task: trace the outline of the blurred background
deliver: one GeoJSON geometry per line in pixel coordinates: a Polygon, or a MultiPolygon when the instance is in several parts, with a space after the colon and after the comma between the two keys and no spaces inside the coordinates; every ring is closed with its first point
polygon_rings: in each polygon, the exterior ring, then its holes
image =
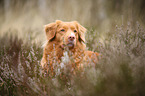
{"type": "MultiPolygon", "coordinates": [[[[145,0],[0,0],[0,96],[145,96],[145,28],[145,0]],[[42,57],[43,49],[41,47],[46,39],[44,29],[44,25],[45,25],[59,19],[65,21],[73,21],[75,20],[88,29],[86,37],[86,43],[87,49],[100,53],[99,60],[99,64],[96,64],[96,67],[92,66],[93,62],[82,62],[85,64],[90,65],[82,72],[80,71],[76,72],[76,75],[72,75],[72,70],[66,71],[70,68],[66,68],[66,70],[61,69],[58,63],[54,64],[55,72],[59,74],[52,78],[42,70],[40,66],[40,62],[42,57]]],[[[66,61],[62,60],[62,64],[69,60],[66,59],[66,61]]]]}
{"type": "Polygon", "coordinates": [[[27,34],[29,38],[30,32],[32,38],[34,37],[36,42],[37,41],[44,41],[44,37],[45,35],[43,31],[43,26],[46,24],[53,22],[58,19],[65,21],[72,21],[76,20],[77,21],[81,24],[86,27],[91,27],[95,28],[98,32],[103,33],[110,31],[115,25],[119,24],[121,25],[126,24],[127,20],[132,22],[132,24],[137,22],[136,21],[141,22],[139,23],[145,24],[145,1],[143,0],[0,0],[0,35],[2,36],[3,34],[13,32],[13,34],[15,33],[20,37],[24,37],[24,33],[28,33],[27,34]]]}

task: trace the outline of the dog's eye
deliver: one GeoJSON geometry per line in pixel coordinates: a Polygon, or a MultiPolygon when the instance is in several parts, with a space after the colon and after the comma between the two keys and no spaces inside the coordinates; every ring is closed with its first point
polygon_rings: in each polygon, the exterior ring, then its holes
{"type": "Polygon", "coordinates": [[[74,32],[77,32],[75,29],[74,32]]]}
{"type": "Polygon", "coordinates": [[[66,30],[62,29],[60,30],[63,32],[66,30]]]}

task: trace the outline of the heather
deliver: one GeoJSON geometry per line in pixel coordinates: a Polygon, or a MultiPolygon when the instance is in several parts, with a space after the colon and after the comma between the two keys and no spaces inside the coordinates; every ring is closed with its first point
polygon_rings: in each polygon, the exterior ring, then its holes
{"type": "Polygon", "coordinates": [[[137,1],[131,0],[114,0],[110,1],[104,0],[86,0],[86,2],[77,4],[84,0],[74,0],[70,2],[60,3],[62,1],[48,0],[46,4],[40,0],[37,0],[40,2],[28,1],[20,1],[14,0],[11,6],[11,11],[6,5],[4,8],[5,1],[9,4],[9,0],[1,0],[0,3],[2,5],[1,8],[0,13],[5,14],[0,16],[0,84],[0,96],[30,96],[28,95],[37,96],[97,96],[144,96],[145,92],[145,40],[144,9],[144,0],[137,1]],[[86,38],[86,50],[94,51],[100,53],[99,61],[96,65],[92,62],[84,62],[84,65],[90,65],[88,66],[84,66],[84,70],[76,70],[75,75],[70,71],[70,67],[71,67],[68,63],[70,59],[66,52],[63,58],[61,64],[55,63],[54,65],[56,74],[54,76],[50,76],[50,72],[46,72],[41,68],[40,63],[42,57],[43,51],[43,45],[46,39],[43,25],[50,23],[55,21],[56,19],[60,19],[64,21],[71,21],[76,20],[87,29],[86,38]],[[71,13],[68,12],[72,9],[71,13]],[[58,7],[54,7],[55,4],[58,7]],[[18,11],[14,11],[15,8],[18,11]],[[67,11],[61,11],[65,9],[67,11]],[[49,5],[49,7],[45,5],[49,5]]]}

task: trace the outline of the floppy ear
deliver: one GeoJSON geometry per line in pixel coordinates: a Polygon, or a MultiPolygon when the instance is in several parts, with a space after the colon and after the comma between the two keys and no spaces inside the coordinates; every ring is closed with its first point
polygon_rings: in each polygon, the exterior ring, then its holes
{"type": "Polygon", "coordinates": [[[56,31],[57,27],[62,21],[60,20],[56,20],[56,22],[54,23],[52,23],[45,25],[45,31],[48,41],[52,40],[55,36],[56,35],[56,31]]]}
{"type": "Polygon", "coordinates": [[[78,32],[80,38],[84,43],[85,41],[85,32],[88,30],[85,28],[76,21],[73,22],[76,24],[76,25],[79,32],[79,34],[78,32]]]}
{"type": "Polygon", "coordinates": [[[56,32],[56,26],[57,28],[56,23],[51,23],[46,25],[45,26],[45,31],[48,41],[52,40],[55,36],[56,32]]]}
{"type": "Polygon", "coordinates": [[[57,20],[55,21],[57,25],[61,24],[63,22],[61,20],[57,20]]]}

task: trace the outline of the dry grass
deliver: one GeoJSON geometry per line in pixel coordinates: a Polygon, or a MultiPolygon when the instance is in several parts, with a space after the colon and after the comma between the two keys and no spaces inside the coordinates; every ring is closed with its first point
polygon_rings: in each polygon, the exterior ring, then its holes
{"type": "MultiPolygon", "coordinates": [[[[134,26],[129,23],[126,25],[117,26],[113,30],[115,32],[107,32],[105,40],[99,41],[100,34],[98,33],[92,28],[88,29],[87,45],[89,49],[94,50],[102,54],[99,64],[97,64],[96,68],[92,67],[86,67],[83,72],[77,71],[76,74],[78,75],[71,75],[71,72],[66,68],[62,70],[59,66],[55,66],[55,70],[57,74],[53,77],[49,78],[49,73],[47,74],[41,69],[40,65],[40,61],[42,56],[42,52],[41,43],[34,43],[32,39],[29,40],[29,42],[25,42],[25,40],[21,39],[16,36],[9,36],[9,39],[6,34],[1,38],[0,43],[0,63],[1,61],[0,68],[0,94],[3,95],[43,95],[62,96],[66,96],[70,95],[72,96],[76,95],[83,96],[97,95],[102,96],[126,96],[124,95],[131,96],[142,96],[145,94],[144,89],[145,91],[145,57],[144,59],[145,53],[145,31],[137,22],[134,26]]],[[[66,58],[61,62],[66,65],[67,60],[66,58]]]]}
{"type": "MultiPolygon", "coordinates": [[[[5,96],[9,95],[14,96],[28,96],[30,95],[35,96],[39,95],[50,96],[115,96],[144,96],[145,94],[145,36],[144,18],[145,16],[144,10],[145,10],[144,4],[145,4],[144,0],[134,1],[136,0],[84,0],[64,0],[43,0],[43,2],[40,0],[0,0],[0,58],[0,96],[5,96]],[[42,56],[42,50],[43,41],[45,41],[45,34],[43,31],[43,25],[47,24],[56,20],[60,19],[64,21],[70,21],[77,20],[81,24],[87,27],[88,31],[86,37],[86,44],[88,49],[94,51],[101,53],[102,56],[99,59],[99,63],[95,68],[91,66],[85,67],[84,71],[76,71],[76,75],[72,75],[67,65],[68,59],[67,53],[62,61],[62,65],[67,66],[63,69],[57,62],[55,68],[56,75],[52,77],[49,77],[49,73],[44,72],[40,67],[40,63],[42,56]],[[3,2],[8,2],[11,1],[10,6],[3,2]]],[[[92,62],[89,63],[92,65],[92,62]]]]}

